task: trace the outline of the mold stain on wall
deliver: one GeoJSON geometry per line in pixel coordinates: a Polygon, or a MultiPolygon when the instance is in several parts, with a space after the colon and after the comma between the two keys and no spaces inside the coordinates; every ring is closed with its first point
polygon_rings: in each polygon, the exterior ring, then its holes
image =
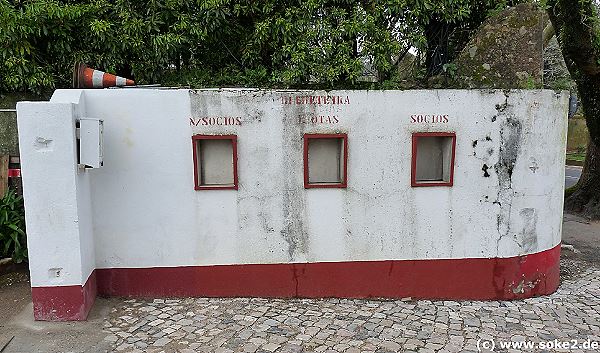
{"type": "Polygon", "coordinates": [[[504,239],[515,241],[522,249],[522,244],[520,244],[516,238],[516,234],[512,234],[511,225],[512,202],[514,195],[514,191],[512,187],[512,178],[514,168],[520,153],[522,136],[522,125],[520,121],[513,117],[513,107],[508,103],[509,93],[505,91],[505,102],[501,104],[496,104],[497,118],[501,118],[499,157],[497,163],[493,166],[498,178],[498,190],[496,202],[500,207],[497,217],[497,228],[499,235],[497,242],[497,251],[499,251],[501,241],[504,239]]]}
{"type": "Polygon", "coordinates": [[[306,214],[306,201],[304,197],[304,190],[303,183],[298,179],[298,175],[303,175],[303,161],[297,157],[303,155],[303,143],[302,138],[304,131],[304,126],[299,122],[297,117],[303,114],[312,114],[310,110],[314,110],[314,106],[310,105],[284,105],[283,108],[285,122],[283,125],[283,136],[297,136],[293,139],[283,139],[281,148],[283,152],[284,173],[282,177],[283,183],[283,227],[280,231],[280,234],[287,244],[288,248],[288,253],[290,261],[294,261],[306,257],[308,250],[308,232],[303,220],[308,218],[306,214]]]}

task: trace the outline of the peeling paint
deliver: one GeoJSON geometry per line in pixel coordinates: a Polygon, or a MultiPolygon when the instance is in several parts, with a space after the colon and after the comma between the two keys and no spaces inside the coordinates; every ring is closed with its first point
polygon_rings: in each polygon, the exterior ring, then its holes
{"type": "Polygon", "coordinates": [[[510,289],[514,295],[515,294],[523,295],[525,294],[532,291],[540,282],[540,278],[533,281],[523,279],[515,285],[515,283],[511,283],[510,289]]]}
{"type": "Polygon", "coordinates": [[[52,148],[53,140],[48,138],[38,137],[35,140],[34,145],[36,150],[41,152],[46,151],[52,151],[52,148]]]}

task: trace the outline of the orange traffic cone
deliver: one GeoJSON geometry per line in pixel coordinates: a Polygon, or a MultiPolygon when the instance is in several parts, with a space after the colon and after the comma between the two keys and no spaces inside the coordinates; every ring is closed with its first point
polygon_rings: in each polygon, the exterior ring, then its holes
{"type": "Polygon", "coordinates": [[[135,85],[135,81],[101,71],[89,68],[85,64],[77,63],[74,68],[73,75],[73,88],[98,88],[130,86],[135,85]]]}

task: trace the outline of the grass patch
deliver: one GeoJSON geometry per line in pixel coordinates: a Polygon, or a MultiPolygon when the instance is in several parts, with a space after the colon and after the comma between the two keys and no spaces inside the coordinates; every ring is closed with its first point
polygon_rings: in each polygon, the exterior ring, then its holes
{"type": "Polygon", "coordinates": [[[585,158],[585,152],[570,152],[572,153],[567,153],[566,158],[569,160],[573,160],[577,161],[584,162],[585,158]]]}

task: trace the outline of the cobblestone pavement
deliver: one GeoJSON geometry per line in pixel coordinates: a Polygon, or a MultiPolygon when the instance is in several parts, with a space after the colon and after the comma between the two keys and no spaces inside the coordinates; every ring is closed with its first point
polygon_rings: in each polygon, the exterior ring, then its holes
{"type": "MultiPolygon", "coordinates": [[[[398,352],[402,351],[429,352],[445,352],[478,351],[478,347],[489,347],[493,339],[497,351],[507,351],[499,347],[501,343],[522,341],[539,342],[555,341],[563,344],[600,342],[600,268],[588,268],[578,275],[564,281],[558,291],[550,296],[510,302],[444,301],[394,301],[327,299],[319,300],[297,299],[290,300],[243,298],[229,299],[203,298],[140,300],[127,300],[115,308],[105,323],[106,340],[111,342],[115,351],[130,352],[329,352],[398,352]]],[[[545,351],[568,351],[583,352],[600,351],[587,345],[580,349],[557,350],[549,349],[545,351]]],[[[538,351],[521,348],[508,351],[538,351]]]]}

